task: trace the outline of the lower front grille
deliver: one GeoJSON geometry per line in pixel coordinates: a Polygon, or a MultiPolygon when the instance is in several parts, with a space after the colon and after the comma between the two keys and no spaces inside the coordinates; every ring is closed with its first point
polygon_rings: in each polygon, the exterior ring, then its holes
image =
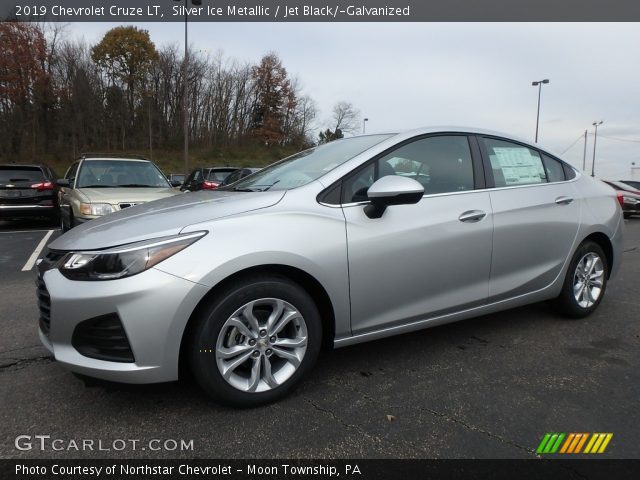
{"type": "Polygon", "coordinates": [[[40,312],[39,319],[39,325],[41,330],[44,335],[48,336],[50,331],[50,322],[51,302],[49,293],[43,280],[38,277],[36,282],[39,312],[40,312]]]}
{"type": "Polygon", "coordinates": [[[129,342],[120,319],[116,313],[113,313],[83,321],[76,326],[72,338],[72,345],[79,353],[87,357],[103,360],[116,362],[131,363],[135,361],[129,342]]]}

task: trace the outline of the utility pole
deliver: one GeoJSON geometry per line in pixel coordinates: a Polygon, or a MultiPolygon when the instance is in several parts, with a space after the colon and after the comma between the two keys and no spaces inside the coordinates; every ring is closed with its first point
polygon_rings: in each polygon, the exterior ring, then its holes
{"type": "Polygon", "coordinates": [[[595,171],[596,151],[596,146],[597,136],[598,126],[603,124],[602,120],[598,122],[593,122],[593,126],[595,127],[593,155],[592,168],[591,176],[594,177],[595,175],[595,171]]]}
{"type": "Polygon", "coordinates": [[[364,118],[363,121],[363,128],[362,133],[365,134],[366,126],[366,121],[367,123],[369,119],[368,118],[364,118]]]}
{"type": "MultiPolygon", "coordinates": [[[[184,47],[183,74],[183,112],[184,122],[183,126],[184,142],[184,165],[185,175],[189,175],[189,122],[188,81],[187,83],[189,54],[188,47],[188,4],[189,0],[184,0],[184,47]]],[[[191,5],[199,6],[202,4],[202,0],[191,0],[191,5]]],[[[177,2],[181,0],[173,0],[177,2]]]]}
{"type": "Polygon", "coordinates": [[[586,162],[587,142],[587,138],[588,132],[585,128],[584,137],[584,144],[583,159],[583,163],[582,170],[584,171],[586,168],[586,162]]]}

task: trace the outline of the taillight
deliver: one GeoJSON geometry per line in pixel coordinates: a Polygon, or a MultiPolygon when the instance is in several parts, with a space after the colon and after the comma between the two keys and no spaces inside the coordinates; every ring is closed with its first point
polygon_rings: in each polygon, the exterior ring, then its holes
{"type": "Polygon", "coordinates": [[[42,182],[34,184],[31,185],[31,188],[38,190],[36,191],[40,191],[53,190],[54,188],[53,183],[48,181],[46,182],[42,182]]]}
{"type": "Polygon", "coordinates": [[[623,193],[618,191],[616,194],[618,201],[619,202],[622,207],[624,203],[623,193]]]}
{"type": "Polygon", "coordinates": [[[202,187],[204,189],[214,189],[218,188],[219,184],[219,183],[214,182],[210,181],[204,181],[202,187]]]}

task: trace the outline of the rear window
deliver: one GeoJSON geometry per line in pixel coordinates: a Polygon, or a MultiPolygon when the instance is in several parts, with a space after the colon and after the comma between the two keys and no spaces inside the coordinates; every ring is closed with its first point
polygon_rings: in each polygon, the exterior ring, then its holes
{"type": "Polygon", "coordinates": [[[34,182],[43,180],[45,178],[43,172],[39,167],[5,166],[0,166],[0,183],[25,182],[34,182]]]}
{"type": "Polygon", "coordinates": [[[228,176],[235,171],[235,169],[231,169],[229,170],[213,170],[209,172],[208,179],[209,180],[221,182],[225,180],[227,176],[228,176]]]}

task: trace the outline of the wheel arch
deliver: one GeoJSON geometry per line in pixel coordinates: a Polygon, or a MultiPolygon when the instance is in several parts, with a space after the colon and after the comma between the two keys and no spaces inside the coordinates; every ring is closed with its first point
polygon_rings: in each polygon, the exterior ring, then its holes
{"type": "Polygon", "coordinates": [[[212,287],[197,304],[190,316],[181,337],[178,364],[180,377],[186,372],[186,349],[196,318],[212,298],[229,284],[242,278],[257,274],[268,274],[284,276],[300,285],[311,297],[318,308],[322,322],[323,348],[332,348],[335,335],[335,313],[333,305],[327,291],[317,279],[308,273],[298,268],[286,265],[276,264],[266,264],[246,268],[230,275],[212,287]]]}
{"type": "Polygon", "coordinates": [[[612,268],[614,260],[614,255],[613,246],[611,241],[609,237],[605,234],[601,232],[594,232],[585,237],[581,243],[581,244],[587,241],[593,241],[601,247],[605,253],[608,267],[607,272],[607,278],[610,278],[612,268]]]}

